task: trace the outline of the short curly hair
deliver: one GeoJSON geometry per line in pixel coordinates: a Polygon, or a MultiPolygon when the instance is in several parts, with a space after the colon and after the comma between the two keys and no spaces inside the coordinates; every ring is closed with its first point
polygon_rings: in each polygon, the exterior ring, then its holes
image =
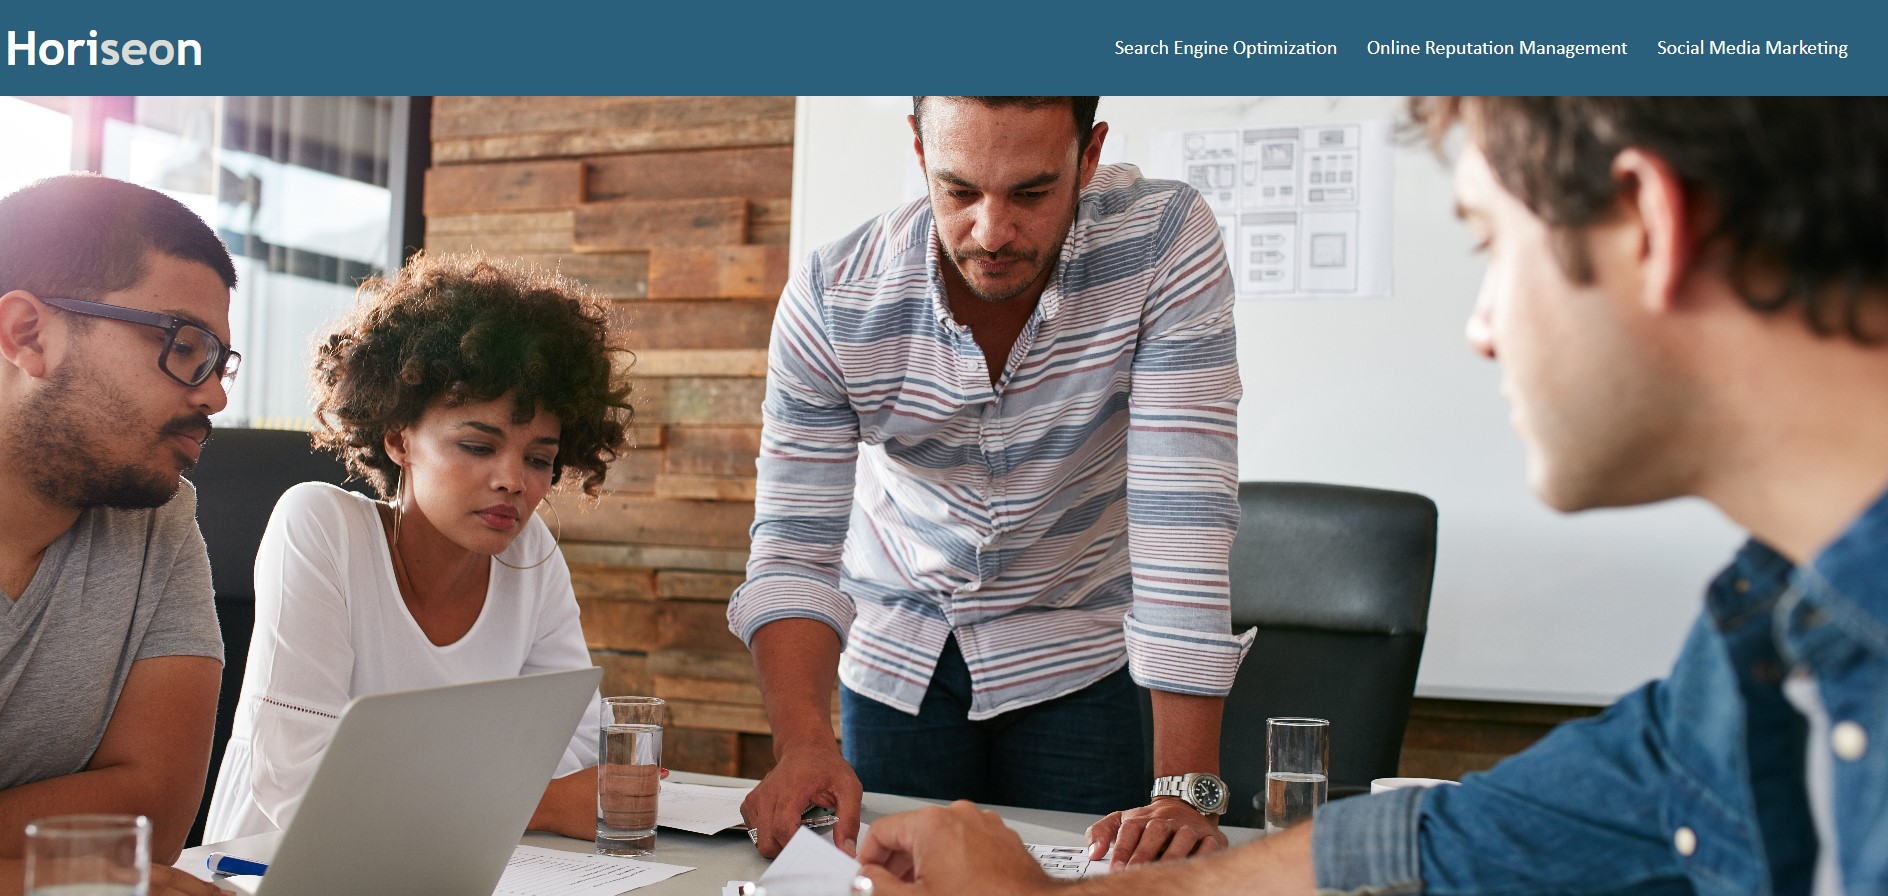
{"type": "Polygon", "coordinates": [[[625,449],[631,420],[630,387],[623,373],[632,357],[610,328],[605,304],[580,283],[541,268],[499,261],[475,254],[420,254],[390,278],[375,277],[361,285],[356,305],[335,331],[318,345],[312,375],[316,446],[340,455],[351,475],[367,480],[386,498],[393,492],[399,467],[384,449],[385,434],[414,424],[435,400],[453,406],[514,396],[514,421],[526,422],[541,408],[561,421],[559,450],[552,473],[556,484],[567,468],[581,472],[583,492],[596,496],[610,464],[625,449]]]}

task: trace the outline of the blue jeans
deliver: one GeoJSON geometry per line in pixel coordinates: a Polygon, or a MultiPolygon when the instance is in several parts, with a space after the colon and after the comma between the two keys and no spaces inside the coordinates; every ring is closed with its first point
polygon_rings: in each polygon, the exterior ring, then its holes
{"type": "Polygon", "coordinates": [[[1146,804],[1151,783],[1144,779],[1146,765],[1138,690],[1125,668],[1077,692],[980,721],[968,720],[972,679],[954,638],[948,639],[916,718],[841,686],[843,750],[867,791],[940,799],[969,799],[979,803],[1080,812],[1097,816],[1146,804]]]}

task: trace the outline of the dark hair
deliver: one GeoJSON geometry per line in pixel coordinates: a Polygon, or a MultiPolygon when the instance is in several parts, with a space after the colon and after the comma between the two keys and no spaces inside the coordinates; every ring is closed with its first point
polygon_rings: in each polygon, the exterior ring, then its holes
{"type": "Polygon", "coordinates": [[[1724,248],[1728,279],[1748,306],[1766,314],[1796,307],[1819,336],[1840,332],[1864,344],[1876,338],[1865,331],[1867,289],[1888,284],[1888,101],[1881,98],[1631,97],[1412,97],[1410,114],[1436,147],[1454,125],[1463,123],[1501,184],[1555,231],[1560,265],[1575,280],[1590,281],[1593,272],[1580,231],[1605,217],[1618,193],[1610,167],[1621,150],[1637,147],[1663,158],[1694,197],[1708,202],[1715,219],[1700,241],[1724,248]]]}
{"type": "Polygon", "coordinates": [[[392,279],[374,277],[361,286],[357,304],[340,326],[318,346],[311,380],[316,419],[315,444],[341,456],[352,474],[368,480],[384,496],[392,494],[398,467],[383,448],[386,432],[412,425],[436,399],[453,406],[514,395],[514,421],[527,422],[540,407],[561,421],[560,440],[553,483],[569,468],[582,473],[582,490],[595,496],[610,464],[626,446],[630,418],[629,386],[616,364],[628,356],[609,329],[605,304],[580,283],[540,268],[496,261],[473,254],[415,255],[392,279]]]}
{"type": "MultiPolygon", "coordinates": [[[[1086,151],[1091,141],[1100,96],[968,96],[952,98],[973,101],[990,108],[1017,107],[1032,109],[1067,104],[1071,107],[1077,138],[1078,156],[1086,151]]],[[[912,96],[912,115],[917,122],[919,139],[922,140],[922,108],[927,96],[912,96]]]]}
{"type": "Polygon", "coordinates": [[[203,265],[214,271],[228,288],[235,288],[237,276],[227,249],[207,224],[187,207],[162,193],[126,182],[91,174],[76,173],[41,179],[0,199],[0,291],[25,290],[40,296],[93,299],[137,285],[148,274],[147,253],[152,252],[203,265]]]}

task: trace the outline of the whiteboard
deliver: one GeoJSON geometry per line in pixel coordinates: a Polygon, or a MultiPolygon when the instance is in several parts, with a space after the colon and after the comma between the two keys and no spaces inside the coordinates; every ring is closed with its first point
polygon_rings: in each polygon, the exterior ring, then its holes
{"type": "MultiPolygon", "coordinates": [[[[1480,280],[1481,261],[1468,252],[1473,241],[1454,217],[1449,171],[1421,144],[1396,150],[1391,298],[1240,301],[1235,312],[1245,397],[1240,408],[1241,479],[1317,481],[1411,491],[1430,496],[1439,507],[1440,531],[1434,596],[1417,692],[1420,696],[1590,704],[1605,703],[1667,670],[1699,608],[1705,583],[1729,558],[1744,537],[1711,506],[1695,500],[1563,516],[1541,506],[1526,488],[1523,447],[1509,426],[1495,367],[1469,352],[1462,333],[1480,280]]],[[[794,260],[922,190],[906,121],[910,97],[802,97],[798,103],[792,226],[794,260]]],[[[1399,116],[1402,98],[1105,97],[1098,118],[1110,123],[1103,159],[1149,165],[1152,135],[1163,130],[1253,124],[1308,124],[1399,116]]]]}

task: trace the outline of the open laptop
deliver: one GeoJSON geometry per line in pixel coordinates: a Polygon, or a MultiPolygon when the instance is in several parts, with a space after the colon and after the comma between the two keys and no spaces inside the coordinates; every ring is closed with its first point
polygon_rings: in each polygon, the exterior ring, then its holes
{"type": "Polygon", "coordinates": [[[602,670],[592,668],[459,685],[363,696],[348,704],[297,812],[270,857],[234,853],[270,864],[256,891],[261,896],[332,896],[351,893],[395,893],[409,896],[482,896],[493,892],[598,685],[602,670]]]}

